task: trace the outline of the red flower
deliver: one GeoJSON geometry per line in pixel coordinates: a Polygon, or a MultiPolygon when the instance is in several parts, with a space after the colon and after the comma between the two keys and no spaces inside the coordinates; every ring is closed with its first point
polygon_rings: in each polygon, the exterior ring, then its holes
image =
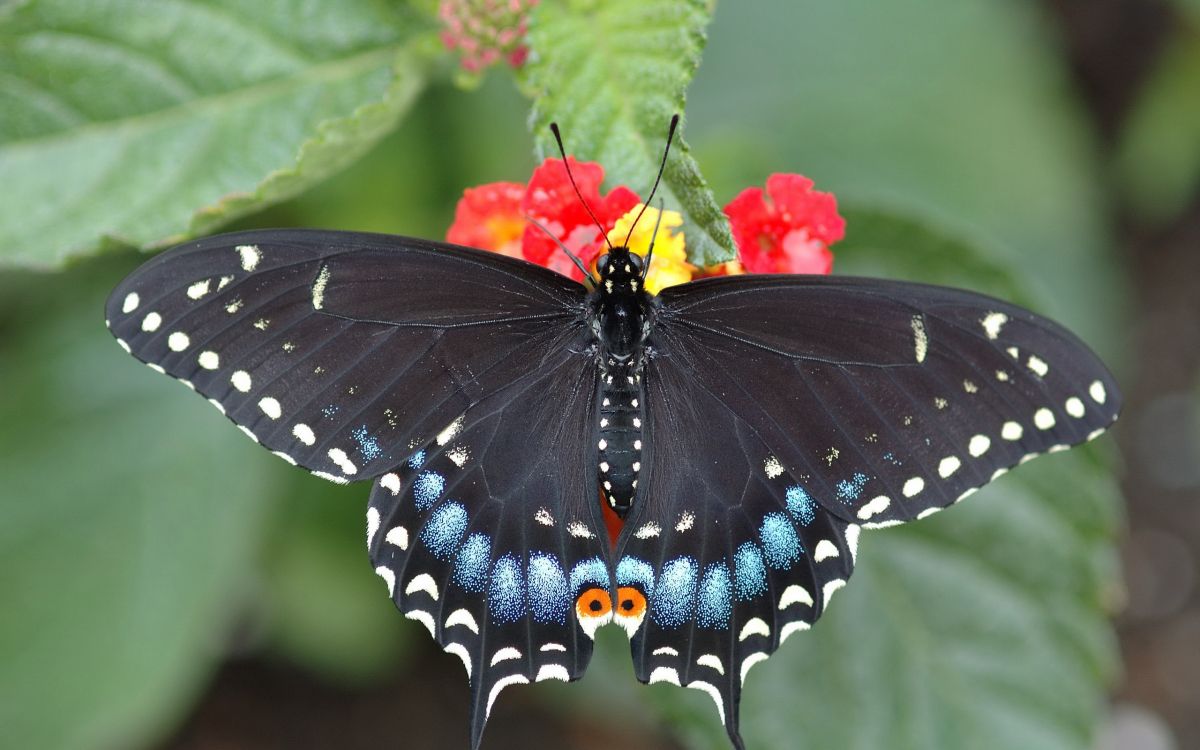
{"type": "MultiPolygon", "coordinates": [[[[568,156],[572,173],[585,201],[592,209],[603,228],[598,228],[572,187],[563,162],[558,159],[547,158],[534,172],[522,202],[523,212],[540,223],[560,241],[574,252],[589,266],[606,246],[603,237],[621,217],[639,203],[639,197],[627,187],[618,186],[602,197],[599,191],[605,173],[599,163],[579,162],[568,156]]],[[[557,271],[577,280],[582,280],[582,274],[551,237],[534,224],[528,224],[525,229],[522,241],[522,251],[526,259],[557,271]]]]}
{"type": "Polygon", "coordinates": [[[844,237],[845,223],[838,211],[834,194],[815,191],[811,180],[799,174],[772,174],[767,181],[767,192],[770,202],[764,199],[762,188],[748,188],[732,200],[724,209],[729,218],[739,257],[746,270],[752,273],[790,273],[829,274],[832,268],[833,257],[828,247],[844,237]]]}
{"type": "Polygon", "coordinates": [[[467,189],[457,205],[454,222],[447,232],[446,240],[453,243],[493,251],[516,257],[521,257],[521,239],[526,225],[521,206],[526,187],[520,183],[498,182],[467,189]]]}
{"type": "MultiPolygon", "coordinates": [[[[588,268],[606,247],[605,236],[615,243],[625,241],[625,235],[614,226],[628,226],[641,200],[626,186],[617,186],[604,196],[599,191],[605,172],[599,164],[567,158],[586,204],[591,207],[602,227],[598,228],[572,187],[565,166],[560,159],[546,159],[534,172],[528,184],[500,182],[467,189],[457,207],[455,221],[446,235],[449,242],[490,250],[526,259],[580,281],[584,276],[560,248],[555,239],[577,254],[588,268]],[[528,221],[533,218],[547,231],[528,221]]],[[[671,228],[681,222],[677,213],[666,211],[661,246],[654,263],[662,283],[671,284],[707,276],[749,273],[790,273],[829,274],[833,258],[828,246],[843,238],[845,222],[838,213],[834,195],[813,190],[813,181],[796,174],[772,174],[767,182],[766,196],[761,188],[747,188],[725,207],[739,254],[739,259],[699,270],[687,262],[683,235],[673,236],[671,228]]],[[[629,241],[636,251],[649,242],[644,225],[629,241]]]]}

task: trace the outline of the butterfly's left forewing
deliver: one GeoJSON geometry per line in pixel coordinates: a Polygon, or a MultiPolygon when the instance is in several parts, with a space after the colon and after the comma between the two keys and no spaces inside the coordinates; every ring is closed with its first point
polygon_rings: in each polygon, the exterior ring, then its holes
{"type": "Polygon", "coordinates": [[[107,300],[106,319],[117,340],[143,362],[197,390],[252,438],[285,459],[336,482],[370,479],[403,462],[413,436],[444,428],[475,402],[535,367],[555,332],[582,325],[583,287],[548,270],[499,255],[403,237],[308,230],[277,230],[221,235],[182,245],[152,259],[125,279],[107,300]]]}
{"type": "Polygon", "coordinates": [[[813,624],[852,572],[860,529],[921,518],[959,500],[1020,461],[1094,438],[1116,418],[1120,398],[1111,376],[1095,356],[1068,331],[1021,308],[964,291],[867,279],[795,277],[725,277],[664,290],[644,376],[648,442],[642,489],[617,547],[617,586],[638,586],[649,602],[644,623],[633,635],[634,666],[641,681],[665,681],[706,691],[715,699],[732,740],[740,747],[736,710],[742,684],[752,666],[767,658],[788,636],[813,624]]]}

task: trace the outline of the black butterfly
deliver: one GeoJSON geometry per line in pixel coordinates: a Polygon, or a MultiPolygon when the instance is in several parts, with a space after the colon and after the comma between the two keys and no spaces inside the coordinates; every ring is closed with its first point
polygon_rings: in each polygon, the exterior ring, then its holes
{"type": "Polygon", "coordinates": [[[248,435],[285,460],[335,482],[374,481],[366,520],[368,552],[397,606],[465,665],[472,691],[472,745],[477,747],[495,698],[506,685],[582,676],[597,627],[614,621],[629,633],[637,678],[700,689],[712,696],[734,745],[740,748],[738,701],[747,672],[795,632],[811,627],[852,572],[861,529],[893,525],[936,513],[1023,461],[1097,437],[1117,416],[1121,399],[1111,375],[1083,343],[1059,325],[1010,304],[966,291],[892,281],[833,276],[734,276],[701,280],[645,294],[643,258],[617,246],[601,259],[590,289],[549,270],[501,255],[406,237],[308,230],[271,230],[217,236],[183,244],[149,261],[121,283],[107,302],[107,323],[124,349],[204,395],[248,435]],[[625,520],[615,545],[607,537],[601,497],[625,520]]]}

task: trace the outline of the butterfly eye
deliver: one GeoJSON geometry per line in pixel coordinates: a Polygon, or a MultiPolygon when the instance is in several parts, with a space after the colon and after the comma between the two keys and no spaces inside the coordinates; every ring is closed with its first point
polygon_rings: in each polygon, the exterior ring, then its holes
{"type": "Polygon", "coordinates": [[[633,252],[629,253],[630,260],[636,271],[640,273],[644,264],[644,259],[639,255],[633,252]]]}
{"type": "Polygon", "coordinates": [[[607,273],[609,265],[609,256],[607,253],[600,256],[597,262],[597,269],[602,275],[607,273]]]}

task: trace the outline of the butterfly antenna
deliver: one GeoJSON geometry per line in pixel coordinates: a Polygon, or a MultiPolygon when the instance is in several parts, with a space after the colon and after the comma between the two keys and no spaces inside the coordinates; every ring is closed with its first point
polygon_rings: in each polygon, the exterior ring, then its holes
{"type": "Polygon", "coordinates": [[[598,281],[587,269],[580,258],[565,246],[548,228],[531,216],[525,215],[526,220],[533,224],[553,240],[557,245],[573,262],[579,270],[583,273],[584,277],[591,281],[594,287],[598,285],[598,281]]]}
{"type": "Polygon", "coordinates": [[[596,225],[599,229],[602,236],[610,251],[614,248],[611,243],[607,238],[607,234],[603,226],[587,203],[578,187],[571,171],[559,129],[556,122],[551,122],[550,127],[556,140],[565,167],[570,181],[577,195],[585,209],[596,225]]]}
{"type": "Polygon", "coordinates": [[[634,230],[643,213],[652,200],[659,184],[664,171],[673,137],[680,119],[679,115],[675,113],[670,122],[669,131],[660,166],[657,176],[651,191],[634,221],[631,225],[624,244],[627,246],[634,230]]]}
{"type": "Polygon", "coordinates": [[[652,258],[653,250],[658,230],[660,225],[664,207],[664,200],[660,198],[659,209],[645,261],[641,278],[644,283],[649,271],[652,258]]]}

